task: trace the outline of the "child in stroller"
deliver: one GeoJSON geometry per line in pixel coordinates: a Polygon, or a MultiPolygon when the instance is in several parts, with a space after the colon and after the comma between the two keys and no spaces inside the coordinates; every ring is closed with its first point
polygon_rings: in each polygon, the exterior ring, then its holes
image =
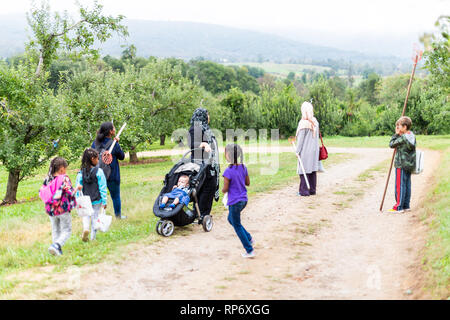
{"type": "MultiPolygon", "coordinates": [[[[174,230],[174,226],[183,226],[193,223],[197,218],[200,222],[201,215],[198,204],[198,196],[206,177],[206,170],[209,163],[206,161],[200,164],[191,161],[190,157],[185,157],[197,149],[193,149],[184,154],[181,160],[173,166],[173,167],[165,176],[164,185],[154,204],[153,209],[154,215],[160,218],[156,225],[156,230],[158,234],[168,237],[172,235],[174,230]]],[[[211,231],[213,224],[211,215],[204,215],[201,219],[204,231],[208,232],[211,231]]]]}
{"type": "Polygon", "coordinates": [[[161,209],[165,207],[169,199],[174,199],[172,203],[168,206],[171,208],[174,208],[181,202],[188,206],[190,201],[190,198],[187,193],[189,192],[189,176],[185,175],[182,175],[179,177],[178,184],[172,188],[174,189],[169,193],[164,194],[160,206],[159,206],[161,209]]]}

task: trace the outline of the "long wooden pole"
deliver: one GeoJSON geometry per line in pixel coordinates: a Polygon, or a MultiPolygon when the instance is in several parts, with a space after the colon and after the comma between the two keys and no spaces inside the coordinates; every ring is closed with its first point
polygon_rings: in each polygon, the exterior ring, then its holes
{"type": "MultiPolygon", "coordinates": [[[[410,93],[411,88],[417,64],[420,58],[418,53],[414,59],[414,63],[408,86],[407,93],[404,104],[402,114],[403,117],[405,114],[407,104],[410,93]]],[[[380,212],[382,211],[385,198],[389,182],[392,169],[395,156],[396,152],[396,148],[394,150],[391,161],[387,179],[380,207],[380,212]]]]}

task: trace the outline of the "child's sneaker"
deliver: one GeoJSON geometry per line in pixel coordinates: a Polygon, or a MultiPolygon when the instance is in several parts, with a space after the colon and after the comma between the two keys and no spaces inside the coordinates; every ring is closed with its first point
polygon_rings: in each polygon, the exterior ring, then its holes
{"type": "Polygon", "coordinates": [[[163,209],[164,208],[166,204],[165,203],[161,203],[159,206],[160,209],[163,209]]]}
{"type": "Polygon", "coordinates": [[[52,244],[49,248],[48,250],[50,254],[54,255],[55,256],[59,256],[63,253],[62,252],[60,248],[59,245],[56,244],[52,244]]]}
{"type": "Polygon", "coordinates": [[[243,254],[242,252],[242,257],[245,258],[253,258],[255,257],[255,253],[253,249],[250,253],[245,252],[243,254]]]}
{"type": "Polygon", "coordinates": [[[84,230],[82,234],[82,240],[83,242],[87,242],[89,239],[89,230],[84,230]]]}
{"type": "Polygon", "coordinates": [[[400,210],[391,209],[387,210],[387,213],[395,213],[393,214],[398,213],[403,213],[404,211],[405,210],[400,210]]]}

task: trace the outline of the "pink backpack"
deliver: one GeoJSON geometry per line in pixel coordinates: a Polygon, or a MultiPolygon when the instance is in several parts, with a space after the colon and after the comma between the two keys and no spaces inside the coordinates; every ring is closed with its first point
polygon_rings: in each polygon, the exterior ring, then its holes
{"type": "Polygon", "coordinates": [[[43,184],[39,191],[39,196],[44,203],[46,204],[50,202],[58,189],[60,188],[64,180],[65,176],[66,175],[60,175],[56,177],[51,181],[43,184]]]}

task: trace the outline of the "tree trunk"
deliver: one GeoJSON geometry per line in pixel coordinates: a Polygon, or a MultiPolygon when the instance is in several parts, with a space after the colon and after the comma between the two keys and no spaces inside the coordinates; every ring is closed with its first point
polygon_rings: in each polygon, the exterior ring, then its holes
{"type": "Polygon", "coordinates": [[[3,200],[2,205],[8,204],[12,204],[17,202],[16,196],[19,182],[20,174],[20,170],[13,170],[9,172],[9,176],[8,178],[6,194],[4,199],[3,200]]]}
{"type": "Polygon", "coordinates": [[[165,145],[165,140],[166,136],[165,135],[161,135],[160,138],[160,144],[161,146],[165,145]]]}
{"type": "Polygon", "coordinates": [[[35,74],[36,77],[39,77],[41,73],[43,66],[43,54],[42,49],[40,53],[39,61],[35,74]]]}
{"type": "Polygon", "coordinates": [[[131,147],[130,152],[129,150],[130,159],[130,163],[138,163],[138,159],[137,154],[135,151],[135,147],[131,147]]]}

